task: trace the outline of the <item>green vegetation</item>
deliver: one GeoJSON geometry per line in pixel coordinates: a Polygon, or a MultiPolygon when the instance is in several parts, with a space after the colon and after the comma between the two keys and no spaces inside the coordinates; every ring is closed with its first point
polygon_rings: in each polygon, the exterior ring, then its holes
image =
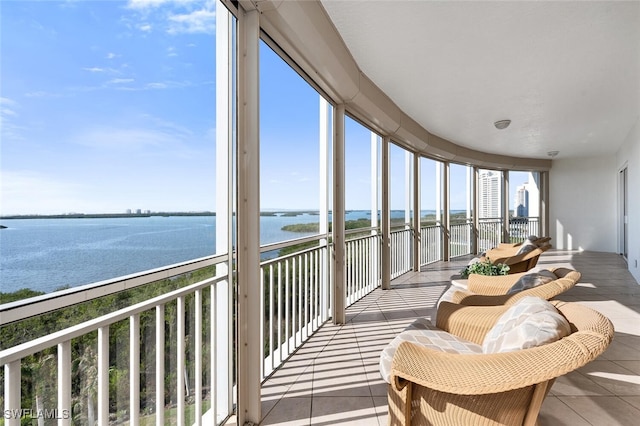
{"type": "Polygon", "coordinates": [[[508,265],[500,263],[494,264],[488,259],[484,259],[486,260],[475,262],[467,266],[460,272],[462,277],[467,279],[470,274],[476,274],[490,276],[507,275],[510,268],[508,265]]]}

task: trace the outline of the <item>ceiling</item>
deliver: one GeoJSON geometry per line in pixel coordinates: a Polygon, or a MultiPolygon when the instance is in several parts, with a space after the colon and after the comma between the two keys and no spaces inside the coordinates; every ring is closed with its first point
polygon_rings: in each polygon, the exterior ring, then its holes
{"type": "Polygon", "coordinates": [[[559,151],[557,158],[606,155],[614,155],[640,116],[640,1],[564,2],[496,2],[378,1],[322,0],[322,4],[360,69],[402,110],[431,133],[465,147],[481,151],[518,157],[548,158],[548,151],[559,151]],[[512,124],[505,130],[495,129],[493,122],[509,118],[512,124]]]}

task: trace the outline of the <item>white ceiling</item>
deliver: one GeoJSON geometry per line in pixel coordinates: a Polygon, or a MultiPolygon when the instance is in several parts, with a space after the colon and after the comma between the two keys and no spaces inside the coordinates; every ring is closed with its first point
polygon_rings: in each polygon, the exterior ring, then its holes
{"type": "Polygon", "coordinates": [[[495,2],[379,1],[321,0],[324,7],[361,70],[407,114],[432,133],[462,146],[490,153],[498,153],[518,157],[547,158],[547,151],[559,150],[558,158],[614,154],[640,116],[640,1],[564,2],[495,2]],[[505,130],[497,130],[492,123],[509,118],[513,123],[505,130]]]}

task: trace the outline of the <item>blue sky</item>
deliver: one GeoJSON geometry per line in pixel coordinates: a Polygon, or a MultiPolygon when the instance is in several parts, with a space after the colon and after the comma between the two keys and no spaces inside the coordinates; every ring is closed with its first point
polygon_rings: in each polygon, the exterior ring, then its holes
{"type": "MultiPolygon", "coordinates": [[[[0,126],[0,214],[40,214],[120,212],[130,209],[158,211],[192,211],[215,210],[215,2],[178,0],[74,1],[0,1],[0,126]]],[[[318,95],[310,86],[263,44],[261,48],[261,205],[263,209],[318,209],[318,95]]],[[[368,209],[370,197],[369,131],[348,118],[346,153],[346,209],[368,209]]],[[[392,150],[392,184],[403,182],[404,156],[399,148],[392,150]]],[[[392,208],[399,209],[404,206],[404,190],[391,191],[392,208]]],[[[460,203],[455,196],[452,209],[460,203]]]]}
{"type": "Polygon", "coordinates": [[[123,212],[127,209],[174,210],[205,210],[214,208],[212,195],[215,158],[215,46],[214,40],[215,22],[214,4],[209,2],[188,3],[155,1],[111,1],[2,1],[0,8],[2,70],[0,90],[2,118],[2,196],[1,213],[123,212]]]}

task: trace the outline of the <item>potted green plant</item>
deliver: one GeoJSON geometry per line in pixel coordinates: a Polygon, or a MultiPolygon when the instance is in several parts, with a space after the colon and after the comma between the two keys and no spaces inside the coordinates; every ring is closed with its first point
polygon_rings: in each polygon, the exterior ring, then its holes
{"type": "Polygon", "coordinates": [[[462,278],[467,278],[471,274],[476,274],[493,276],[498,275],[507,275],[510,268],[508,265],[501,263],[495,264],[494,265],[488,257],[487,259],[480,261],[475,262],[468,265],[461,271],[462,278]]]}

